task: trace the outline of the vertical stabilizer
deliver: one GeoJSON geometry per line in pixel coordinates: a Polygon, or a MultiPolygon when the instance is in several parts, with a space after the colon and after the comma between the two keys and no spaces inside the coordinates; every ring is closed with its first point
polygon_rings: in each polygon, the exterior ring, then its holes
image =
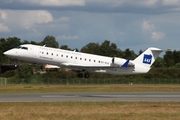
{"type": "Polygon", "coordinates": [[[145,66],[150,68],[150,67],[158,57],[161,52],[163,52],[163,50],[157,48],[151,47],[146,50],[139,56],[134,60],[133,59],[133,63],[145,66]]]}

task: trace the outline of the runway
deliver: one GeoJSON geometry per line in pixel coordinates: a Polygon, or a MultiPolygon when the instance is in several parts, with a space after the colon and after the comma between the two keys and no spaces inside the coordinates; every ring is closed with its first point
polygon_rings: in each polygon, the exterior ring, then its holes
{"type": "Polygon", "coordinates": [[[0,102],[110,102],[114,101],[125,102],[180,102],[180,92],[90,92],[84,93],[86,92],[79,92],[81,93],[76,92],[72,93],[73,92],[69,93],[24,93],[4,94],[0,94],[0,102]]]}

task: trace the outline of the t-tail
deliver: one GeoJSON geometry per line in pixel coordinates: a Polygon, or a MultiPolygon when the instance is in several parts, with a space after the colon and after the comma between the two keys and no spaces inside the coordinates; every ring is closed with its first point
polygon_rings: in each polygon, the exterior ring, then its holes
{"type": "Polygon", "coordinates": [[[151,47],[146,50],[134,60],[133,61],[134,65],[135,63],[135,68],[134,73],[145,73],[149,71],[152,65],[159,56],[160,53],[164,51],[158,48],[151,47]]]}

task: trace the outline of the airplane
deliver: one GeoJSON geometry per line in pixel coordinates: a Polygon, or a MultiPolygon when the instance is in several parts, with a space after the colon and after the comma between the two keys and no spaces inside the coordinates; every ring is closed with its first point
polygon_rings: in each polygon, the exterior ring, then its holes
{"type": "Polygon", "coordinates": [[[151,66],[159,55],[163,50],[154,47],[150,47],[146,50],[134,60],[126,59],[115,57],[109,57],[85,53],[67,50],[65,50],[54,48],[29,44],[23,44],[25,45],[20,45],[19,47],[8,50],[3,54],[11,58],[16,59],[32,62],[54,65],[71,69],[77,71],[77,74],[79,78],[86,77],[84,78],[89,78],[90,76],[89,72],[95,72],[113,74],[122,75],[138,74],[147,73],[151,68],[151,66]]]}

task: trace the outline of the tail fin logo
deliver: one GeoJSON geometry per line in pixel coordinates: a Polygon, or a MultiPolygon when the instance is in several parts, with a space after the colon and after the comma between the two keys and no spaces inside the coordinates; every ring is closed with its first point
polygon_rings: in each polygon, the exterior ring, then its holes
{"type": "Polygon", "coordinates": [[[152,59],[152,55],[150,55],[144,54],[143,63],[147,64],[151,64],[152,59]]]}

